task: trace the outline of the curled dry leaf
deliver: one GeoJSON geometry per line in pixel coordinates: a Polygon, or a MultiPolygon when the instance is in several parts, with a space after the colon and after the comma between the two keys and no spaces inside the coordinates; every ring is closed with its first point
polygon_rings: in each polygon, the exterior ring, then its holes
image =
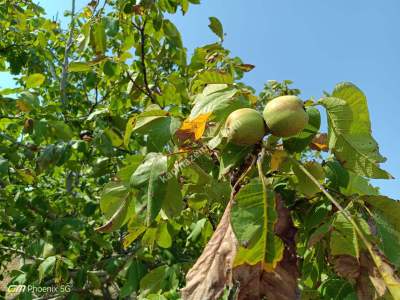
{"type": "MultiPolygon", "coordinates": [[[[344,255],[336,256],[334,259],[334,271],[340,276],[355,283],[358,297],[360,299],[366,300],[379,299],[388,293],[385,282],[371,257],[367,252],[361,252],[359,261],[354,256],[344,255]]],[[[375,255],[379,255],[382,261],[380,268],[384,275],[388,274],[395,279],[394,285],[400,285],[400,280],[396,275],[393,267],[386,261],[382,255],[375,251],[375,255]]]]}
{"type": "Polygon", "coordinates": [[[286,151],[284,150],[274,150],[271,156],[270,170],[273,171],[278,171],[285,160],[287,159],[288,155],[286,151]]]}
{"type": "Polygon", "coordinates": [[[201,300],[206,299],[210,300],[217,299],[221,296],[226,286],[230,286],[232,282],[232,267],[237,248],[237,241],[232,229],[230,222],[230,217],[232,204],[232,200],[228,205],[218,226],[210,240],[206,246],[202,254],[194,265],[189,271],[186,276],[186,286],[182,291],[182,298],[185,300],[201,300]]]}
{"type": "Polygon", "coordinates": [[[228,205],[222,218],[214,234],[207,245],[202,254],[193,267],[189,271],[186,277],[186,286],[182,291],[182,298],[185,300],[218,300],[227,286],[232,286],[234,282],[239,288],[237,300],[246,300],[261,299],[264,297],[274,300],[289,300],[296,299],[299,294],[297,281],[299,274],[297,263],[295,240],[296,230],[291,219],[290,212],[284,205],[281,195],[277,195],[276,200],[276,206],[279,218],[275,226],[275,234],[281,238],[285,245],[283,258],[278,264],[273,272],[266,272],[260,263],[253,265],[244,264],[236,267],[232,270],[234,260],[238,247],[238,242],[231,228],[230,219],[232,200],[228,205]]]}
{"type": "Polygon", "coordinates": [[[315,135],[315,136],[312,140],[309,146],[310,146],[310,148],[314,150],[327,152],[329,151],[328,140],[328,135],[325,133],[319,133],[315,135]]]}
{"type": "Polygon", "coordinates": [[[357,279],[360,275],[360,266],[358,261],[355,257],[348,255],[339,255],[334,258],[334,269],[336,273],[340,276],[349,280],[353,280],[357,279]]]}

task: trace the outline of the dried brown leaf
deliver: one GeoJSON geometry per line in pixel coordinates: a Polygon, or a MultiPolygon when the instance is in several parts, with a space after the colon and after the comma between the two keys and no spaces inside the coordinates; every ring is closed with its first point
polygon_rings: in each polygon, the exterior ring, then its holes
{"type": "MultiPolygon", "coordinates": [[[[354,257],[347,255],[342,255],[334,257],[334,270],[338,275],[356,283],[356,287],[358,298],[365,300],[381,299],[388,291],[385,282],[370,255],[366,252],[361,252],[359,261],[354,257]]],[[[393,267],[389,264],[383,256],[376,251],[374,251],[375,255],[379,255],[382,261],[381,268],[385,273],[390,274],[397,280],[398,280],[393,267]]]]}
{"type": "Polygon", "coordinates": [[[358,261],[355,257],[348,255],[339,255],[334,258],[334,269],[336,273],[340,276],[345,278],[349,280],[353,280],[357,279],[360,275],[360,266],[358,261]]]}
{"type": "Polygon", "coordinates": [[[319,133],[315,135],[315,136],[312,140],[309,146],[310,146],[310,148],[314,150],[327,152],[329,151],[328,140],[328,135],[325,133],[319,133]]]}
{"type": "Polygon", "coordinates": [[[206,299],[208,300],[219,299],[223,292],[225,287],[232,285],[232,267],[234,258],[237,250],[238,244],[230,223],[231,201],[228,205],[218,226],[210,240],[206,246],[202,254],[194,265],[189,271],[186,276],[186,286],[182,290],[182,298],[188,300],[201,300],[206,299]]]}

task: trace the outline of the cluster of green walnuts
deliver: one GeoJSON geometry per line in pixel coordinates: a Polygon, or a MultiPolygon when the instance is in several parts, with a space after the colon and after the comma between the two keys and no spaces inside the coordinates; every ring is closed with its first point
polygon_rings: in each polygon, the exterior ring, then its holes
{"type": "Polygon", "coordinates": [[[262,115],[256,110],[248,108],[244,108],[233,111],[228,117],[225,124],[225,132],[230,142],[237,145],[253,145],[259,143],[267,133],[279,137],[288,137],[296,135],[302,131],[308,123],[308,116],[304,108],[303,102],[296,96],[280,96],[269,101],[265,107],[262,115]]]}

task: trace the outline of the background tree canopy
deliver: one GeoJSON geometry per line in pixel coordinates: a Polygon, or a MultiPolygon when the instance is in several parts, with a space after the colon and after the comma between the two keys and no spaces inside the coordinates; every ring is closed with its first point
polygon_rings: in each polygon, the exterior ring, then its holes
{"type": "Polygon", "coordinates": [[[217,17],[210,17],[209,29],[215,34],[215,43],[199,47],[189,57],[176,27],[166,16],[185,12],[200,0],[118,0],[92,1],[81,11],[77,11],[72,0],[69,29],[64,31],[57,22],[44,18],[44,9],[29,0],[0,1],[0,69],[17,76],[17,87],[0,89],[0,279],[7,277],[7,284],[59,288],[50,292],[24,290],[17,296],[21,299],[51,298],[84,299],[298,299],[400,299],[398,271],[400,264],[400,203],[381,195],[369,182],[369,178],[390,179],[391,175],[378,166],[385,160],[372,136],[366,97],[358,87],[348,82],[339,83],[316,99],[303,99],[309,122],[303,131],[294,136],[282,139],[273,135],[254,145],[236,145],[227,139],[224,125],[229,113],[242,108],[253,108],[261,112],[269,101],[279,96],[302,94],[290,81],[268,81],[260,95],[240,80],[255,67],[232,55],[223,45],[224,29],[217,17]],[[16,257],[21,258],[21,266],[9,273],[9,261],[16,257]],[[320,132],[321,112],[326,112],[328,133],[320,132]]]}

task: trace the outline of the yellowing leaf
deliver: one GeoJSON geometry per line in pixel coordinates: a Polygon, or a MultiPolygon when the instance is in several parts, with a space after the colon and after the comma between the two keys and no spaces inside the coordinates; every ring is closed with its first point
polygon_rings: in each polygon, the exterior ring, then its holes
{"type": "Polygon", "coordinates": [[[278,171],[281,165],[285,160],[287,158],[287,154],[286,151],[282,150],[276,150],[272,153],[270,167],[271,171],[278,171]]]}
{"type": "Polygon", "coordinates": [[[71,62],[68,67],[68,71],[71,72],[83,72],[90,71],[92,69],[89,63],[83,62],[71,62]]]}
{"type": "Polygon", "coordinates": [[[328,141],[328,137],[326,133],[319,133],[313,138],[311,144],[310,143],[310,148],[314,150],[327,152],[328,151],[329,151],[328,141]]]}
{"type": "Polygon", "coordinates": [[[211,115],[212,114],[210,111],[209,113],[201,114],[196,117],[197,118],[192,119],[188,119],[184,121],[181,127],[176,133],[177,137],[182,141],[186,141],[184,140],[190,139],[195,141],[200,139],[203,135],[206,128],[206,124],[208,119],[211,115]]]}
{"type": "Polygon", "coordinates": [[[24,179],[22,180],[28,184],[32,184],[33,183],[35,179],[35,175],[31,170],[27,169],[23,169],[21,170],[17,170],[18,175],[22,177],[20,178],[24,179]]]}
{"type": "Polygon", "coordinates": [[[27,88],[33,88],[41,86],[45,80],[45,76],[44,75],[39,73],[34,73],[36,74],[32,74],[25,78],[25,81],[27,88]]]}
{"type": "Polygon", "coordinates": [[[125,148],[129,148],[128,147],[132,133],[135,127],[136,123],[136,116],[134,116],[130,118],[127,123],[126,126],[124,137],[124,144],[125,148]]]}
{"type": "Polygon", "coordinates": [[[22,100],[17,100],[16,103],[16,105],[20,111],[27,112],[31,111],[31,106],[26,102],[22,100]]]}
{"type": "Polygon", "coordinates": [[[130,244],[136,240],[146,229],[146,227],[144,226],[138,226],[138,227],[132,230],[129,234],[124,237],[123,242],[123,248],[126,249],[128,248],[130,244]]]}

